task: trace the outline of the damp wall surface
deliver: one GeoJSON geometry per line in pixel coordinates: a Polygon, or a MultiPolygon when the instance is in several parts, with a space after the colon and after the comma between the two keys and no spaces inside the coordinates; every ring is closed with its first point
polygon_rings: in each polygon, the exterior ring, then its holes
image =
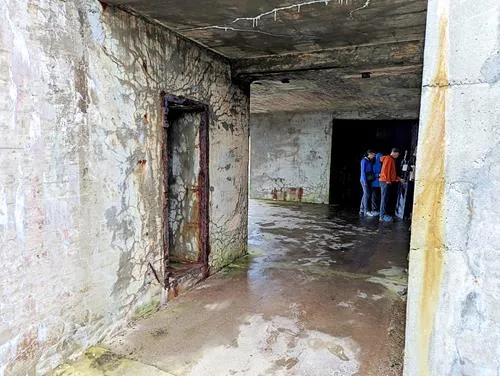
{"type": "Polygon", "coordinates": [[[250,197],[256,199],[274,199],[291,201],[296,200],[313,203],[329,203],[329,189],[331,154],[331,141],[333,116],[327,113],[275,113],[273,114],[252,114],[250,120],[251,145],[250,170],[250,197]]]}
{"type": "Polygon", "coordinates": [[[65,358],[113,333],[138,313],[152,307],[159,300],[160,290],[148,267],[149,262],[160,272],[162,264],[163,193],[162,178],[162,123],[159,96],[161,91],[203,101],[210,105],[210,263],[214,271],[245,252],[247,240],[248,97],[247,92],[232,84],[228,65],[221,59],[192,43],[177,37],[162,27],[113,8],[103,8],[98,1],[56,1],[0,0],[0,201],[0,375],[43,374],[65,358]]]}
{"type": "Polygon", "coordinates": [[[169,250],[169,261],[197,262],[199,257],[200,249],[199,241],[201,236],[199,223],[200,219],[200,208],[198,182],[198,178],[200,171],[200,127],[201,117],[199,113],[185,113],[174,120],[170,121],[168,130],[169,138],[168,144],[169,154],[168,158],[171,164],[169,173],[168,202],[168,217],[170,229],[169,250]]]}
{"type": "Polygon", "coordinates": [[[417,163],[417,176],[411,241],[405,359],[405,375],[474,375],[491,376],[499,374],[500,366],[500,194],[500,3],[496,0],[465,1],[441,0],[429,0],[425,50],[421,116],[417,163]]]}

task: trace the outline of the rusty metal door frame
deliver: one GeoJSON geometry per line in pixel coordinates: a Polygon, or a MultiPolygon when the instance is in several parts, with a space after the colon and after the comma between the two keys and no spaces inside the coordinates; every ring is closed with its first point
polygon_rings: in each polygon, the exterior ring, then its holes
{"type": "Polygon", "coordinates": [[[163,219],[164,223],[163,228],[163,240],[164,274],[167,284],[170,258],[169,248],[170,242],[170,226],[168,218],[169,212],[168,192],[169,186],[169,177],[168,136],[169,129],[171,125],[169,115],[173,112],[196,113],[200,113],[199,140],[200,150],[199,173],[198,178],[199,186],[198,195],[199,193],[200,243],[200,252],[198,258],[198,263],[202,265],[204,270],[204,274],[208,276],[209,240],[209,106],[205,103],[178,96],[170,95],[162,91],[161,98],[163,125],[162,158],[163,162],[163,219]]]}

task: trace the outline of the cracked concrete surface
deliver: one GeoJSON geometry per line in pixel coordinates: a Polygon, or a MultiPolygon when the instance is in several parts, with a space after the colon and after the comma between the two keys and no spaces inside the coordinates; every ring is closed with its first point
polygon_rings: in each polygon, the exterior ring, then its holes
{"type": "MultiPolygon", "coordinates": [[[[426,0],[326,0],[301,1],[279,0],[240,0],[230,1],[201,0],[196,3],[179,3],[172,0],[109,0],[110,4],[127,8],[157,20],[183,35],[230,59],[234,79],[245,82],[259,81],[252,86],[251,113],[293,112],[330,112],[334,117],[344,119],[417,119],[419,114],[426,7],[426,0]],[[362,78],[361,72],[371,72],[370,79],[362,78]]],[[[485,72],[492,70],[487,65],[485,72]]]]}
{"type": "Polygon", "coordinates": [[[108,0],[110,4],[125,7],[155,19],[190,39],[197,41],[229,59],[236,77],[246,82],[258,80],[261,86],[253,85],[251,113],[329,111],[337,118],[406,119],[418,119],[422,66],[422,48],[413,48],[415,42],[421,43],[424,37],[427,0],[322,0],[304,1],[282,0],[199,0],[195,3],[170,0],[108,0]],[[242,62],[253,71],[252,75],[242,74],[242,62]],[[373,72],[372,79],[361,79],[361,72],[373,72]],[[345,56],[346,49],[351,51],[343,62],[338,56],[345,56]],[[285,78],[289,83],[285,85],[280,83],[285,78]],[[401,48],[394,49],[394,44],[400,44],[401,48]],[[318,70],[318,65],[329,70],[318,70]],[[402,67],[407,70],[393,70],[402,67]]]}
{"type": "Polygon", "coordinates": [[[168,147],[170,164],[168,195],[169,199],[169,209],[168,218],[170,229],[170,242],[169,255],[171,260],[194,262],[198,261],[200,250],[199,241],[200,237],[199,214],[199,196],[197,191],[200,168],[200,152],[199,141],[200,115],[196,113],[187,113],[172,121],[169,130],[170,141],[168,147]]]}
{"type": "MultiPolygon", "coordinates": [[[[159,165],[161,124],[157,93],[164,89],[211,104],[211,169],[220,180],[212,179],[211,265],[218,269],[246,248],[246,179],[248,87],[232,84],[228,61],[165,30],[162,26],[89,0],[0,0],[0,81],[4,94],[0,99],[2,173],[0,177],[0,259],[4,268],[0,283],[0,375],[43,373],[66,357],[116,331],[127,319],[156,306],[159,291],[148,274],[148,264],[160,264],[161,235],[159,165]]],[[[207,26],[292,3],[284,0],[200,0],[192,3],[169,0],[116,0],[182,31],[186,26],[186,35],[233,59],[267,57],[251,78],[262,80],[258,110],[328,110],[336,118],[415,118],[420,100],[421,50],[413,44],[422,40],[428,13],[421,130],[410,288],[406,374],[437,374],[496,375],[500,369],[498,272],[499,144],[497,97],[499,93],[498,25],[500,8],[497,0],[376,0],[352,0],[355,17],[347,17],[344,7],[313,5],[305,12],[282,12],[259,23],[261,32],[243,33],[207,26]],[[359,72],[371,72],[370,84],[359,72]],[[407,47],[394,48],[395,41],[407,47]]],[[[269,351],[262,350],[259,342],[251,343],[258,359],[274,373],[300,369],[297,347],[310,355],[310,344],[297,339],[291,349],[280,346],[292,336],[326,342],[324,363],[342,360],[348,372],[377,375],[398,372],[401,337],[401,301],[394,297],[404,288],[402,266],[383,259],[394,227],[362,231],[362,238],[376,236],[380,243],[374,255],[363,254],[355,242],[324,235],[331,249],[311,238],[319,234],[350,236],[337,226],[317,228],[299,221],[301,212],[289,207],[281,212],[294,220],[260,220],[261,231],[254,234],[252,257],[206,282],[171,306],[181,311],[192,306],[210,321],[205,341],[198,335],[205,322],[188,315],[192,325],[174,311],[162,312],[154,346],[166,338],[162,351],[184,345],[192,351],[178,372],[221,366],[208,361],[228,349],[237,358],[247,342],[247,326],[260,334],[266,328],[284,328],[283,332],[271,330],[269,351]],[[176,317],[182,326],[169,325],[176,317]]],[[[104,351],[97,362],[126,363],[126,358],[104,351]]],[[[353,231],[366,225],[349,218],[353,231]]]]}
{"type": "Polygon", "coordinates": [[[256,199],[273,199],[273,192],[277,192],[275,199],[289,201],[298,200],[293,190],[301,189],[301,201],[312,203],[328,203],[329,195],[333,116],[327,113],[296,114],[292,113],[274,113],[272,114],[254,114],[250,120],[251,143],[250,170],[250,197],[256,199]]]}
{"type": "Polygon", "coordinates": [[[404,302],[397,290],[406,286],[405,273],[408,238],[407,225],[401,224],[379,227],[378,223],[360,220],[331,210],[326,206],[304,205],[281,205],[252,201],[250,207],[250,254],[172,302],[163,310],[135,323],[105,344],[113,354],[151,366],[174,375],[374,375],[401,375],[404,334],[404,302]]]}
{"type": "Polygon", "coordinates": [[[96,0],[74,1],[0,1],[0,87],[10,95],[0,96],[0,113],[2,136],[0,151],[2,170],[0,177],[0,261],[4,266],[0,282],[2,292],[0,302],[0,375],[43,374],[68,356],[89,346],[118,329],[145,307],[154,306],[160,299],[160,287],[151,273],[150,264],[161,273],[163,236],[162,127],[160,92],[164,91],[204,102],[210,106],[210,135],[211,231],[211,267],[216,270],[246,252],[246,215],[248,140],[248,93],[231,80],[229,64],[222,58],[178,36],[161,26],[111,7],[105,7],[96,0]]]}
{"type": "Polygon", "coordinates": [[[228,1],[200,0],[196,3],[171,0],[107,0],[109,4],[126,7],[153,18],[191,39],[198,41],[230,59],[236,59],[296,52],[315,51],[332,48],[375,43],[385,43],[405,40],[422,39],[424,35],[426,0],[379,0],[375,1],[359,0],[315,0],[309,1],[271,0],[234,0],[228,1]],[[261,35],[251,32],[241,32],[225,26],[252,31],[262,31],[261,35]]]}

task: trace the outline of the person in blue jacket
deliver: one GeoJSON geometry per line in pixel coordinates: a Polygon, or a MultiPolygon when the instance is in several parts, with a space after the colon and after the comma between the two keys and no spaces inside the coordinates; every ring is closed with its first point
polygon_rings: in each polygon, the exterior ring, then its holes
{"type": "Polygon", "coordinates": [[[368,214],[371,195],[372,193],[372,186],[375,176],[373,170],[372,160],[375,158],[375,154],[372,150],[368,150],[365,156],[361,161],[361,167],[360,182],[362,186],[363,192],[360,208],[359,215],[364,216],[368,214]]]}
{"type": "Polygon", "coordinates": [[[377,153],[374,161],[373,168],[373,172],[375,177],[372,183],[372,191],[371,212],[367,213],[367,215],[372,216],[378,216],[380,211],[380,205],[381,195],[379,178],[382,167],[381,159],[382,155],[381,153],[377,153]]]}

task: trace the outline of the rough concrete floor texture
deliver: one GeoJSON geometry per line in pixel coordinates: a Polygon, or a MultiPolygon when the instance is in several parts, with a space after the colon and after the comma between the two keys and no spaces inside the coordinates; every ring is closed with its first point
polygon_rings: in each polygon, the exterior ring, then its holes
{"type": "MultiPolygon", "coordinates": [[[[164,375],[340,375],[378,375],[401,375],[404,337],[405,302],[402,298],[407,284],[405,270],[409,234],[405,223],[379,226],[378,222],[350,217],[326,206],[278,204],[252,201],[250,205],[249,243],[250,255],[208,279],[192,290],[169,303],[167,308],[147,318],[134,323],[128,329],[104,345],[111,350],[117,367],[116,356],[122,356],[165,372],[164,375]]],[[[68,368],[61,375],[76,374],[68,368]]],[[[141,369],[134,363],[132,375],[141,369]]]]}

